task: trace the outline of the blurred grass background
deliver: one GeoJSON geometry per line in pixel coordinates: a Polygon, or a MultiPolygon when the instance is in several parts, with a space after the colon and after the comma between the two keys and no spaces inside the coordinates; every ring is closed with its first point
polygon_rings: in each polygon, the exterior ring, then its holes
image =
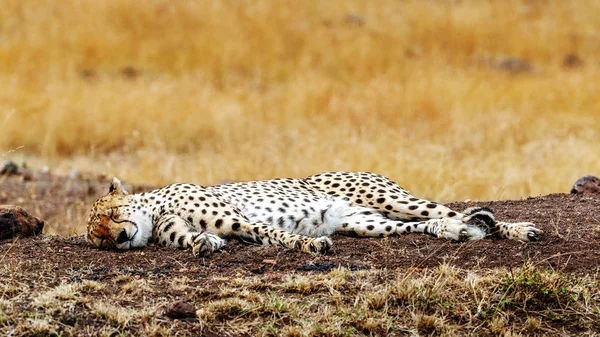
{"type": "Polygon", "coordinates": [[[0,156],[63,173],[74,169],[116,175],[129,182],[158,185],[178,181],[211,184],[226,180],[251,180],[287,176],[303,176],[330,170],[369,170],[388,176],[419,196],[440,201],[470,199],[505,199],[568,191],[573,182],[585,173],[600,174],[599,144],[600,100],[600,2],[593,0],[566,1],[520,0],[328,0],[278,1],[208,0],[196,1],[140,0],[2,0],[0,15],[0,156]]]}

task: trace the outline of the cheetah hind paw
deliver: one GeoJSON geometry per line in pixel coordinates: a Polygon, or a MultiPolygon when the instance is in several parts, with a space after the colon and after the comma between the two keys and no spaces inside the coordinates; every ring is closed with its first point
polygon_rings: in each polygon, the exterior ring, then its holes
{"type": "Polygon", "coordinates": [[[477,240],[484,238],[486,236],[486,232],[479,227],[466,224],[460,220],[447,218],[439,219],[439,224],[438,237],[456,241],[477,240]]]}
{"type": "Polygon", "coordinates": [[[544,231],[535,227],[535,224],[528,222],[520,222],[518,223],[498,223],[501,225],[506,224],[510,226],[509,232],[509,236],[514,239],[517,239],[524,242],[531,242],[538,241],[544,233],[544,231]]]}

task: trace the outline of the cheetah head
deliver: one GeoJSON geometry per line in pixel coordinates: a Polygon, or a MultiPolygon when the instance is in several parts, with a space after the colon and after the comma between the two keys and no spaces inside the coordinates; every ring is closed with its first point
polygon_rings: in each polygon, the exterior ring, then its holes
{"type": "Polygon", "coordinates": [[[92,206],[88,220],[86,238],[91,245],[102,248],[108,248],[127,249],[146,246],[152,234],[152,224],[149,216],[136,209],[134,197],[126,192],[117,178],[114,178],[110,186],[108,194],[98,199],[92,206]]]}

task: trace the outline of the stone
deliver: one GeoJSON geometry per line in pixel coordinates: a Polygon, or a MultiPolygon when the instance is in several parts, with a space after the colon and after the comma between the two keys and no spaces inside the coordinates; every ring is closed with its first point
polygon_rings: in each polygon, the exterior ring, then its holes
{"type": "Polygon", "coordinates": [[[19,173],[19,168],[17,164],[10,160],[4,160],[0,165],[0,175],[14,175],[19,173]]]}
{"type": "Polygon", "coordinates": [[[38,235],[42,232],[45,222],[38,218],[31,215],[19,206],[5,205],[0,205],[0,240],[11,239],[15,237],[26,237],[38,235]]]}
{"type": "Polygon", "coordinates": [[[596,194],[600,193],[600,179],[592,175],[585,175],[576,181],[572,187],[570,192],[574,194],[592,193],[596,194]]]}
{"type": "Polygon", "coordinates": [[[192,319],[196,317],[196,310],[194,306],[188,303],[180,301],[176,301],[178,302],[173,302],[168,304],[165,309],[165,315],[171,319],[192,319]]]}

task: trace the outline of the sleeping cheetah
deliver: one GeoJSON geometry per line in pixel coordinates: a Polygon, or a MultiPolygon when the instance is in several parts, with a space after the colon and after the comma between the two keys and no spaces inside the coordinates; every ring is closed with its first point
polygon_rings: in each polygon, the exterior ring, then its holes
{"type": "Polygon", "coordinates": [[[423,233],[436,237],[459,241],[479,239],[489,236],[535,242],[543,232],[529,222],[517,223],[496,222],[490,209],[484,208],[470,208],[460,213],[439,204],[415,197],[391,180],[378,174],[365,172],[328,172],[301,179],[280,179],[235,183],[206,187],[190,184],[174,184],[149,192],[130,195],[123,189],[119,180],[114,178],[107,195],[99,199],[93,204],[88,222],[87,241],[94,246],[127,249],[145,246],[152,242],[175,248],[191,248],[195,256],[206,256],[226,245],[225,239],[231,237],[259,244],[276,244],[306,252],[325,252],[331,248],[333,242],[327,237],[334,233],[365,237],[376,237],[412,233],[423,233]]]}

